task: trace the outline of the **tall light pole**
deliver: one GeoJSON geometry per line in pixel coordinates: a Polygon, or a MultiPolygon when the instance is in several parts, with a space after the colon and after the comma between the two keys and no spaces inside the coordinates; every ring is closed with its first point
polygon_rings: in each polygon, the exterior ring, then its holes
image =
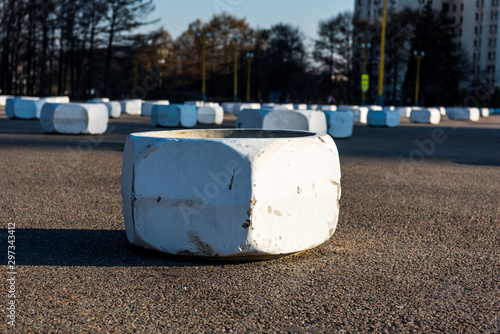
{"type": "Polygon", "coordinates": [[[381,39],[380,56],[379,73],[378,94],[376,103],[380,105],[384,105],[383,91],[384,79],[385,47],[386,24],[387,12],[387,0],[383,0],[383,7],[382,26],[381,39]]]}
{"type": "Polygon", "coordinates": [[[201,38],[202,42],[202,100],[206,102],[206,42],[209,37],[210,37],[210,33],[207,33],[203,35],[199,32],[198,31],[197,36],[201,38]]]}
{"type": "Polygon", "coordinates": [[[254,54],[252,53],[248,53],[247,52],[246,57],[248,63],[248,67],[247,84],[247,92],[246,99],[248,103],[250,100],[250,93],[251,75],[251,64],[254,58],[254,54]]]}
{"type": "Polygon", "coordinates": [[[240,32],[236,35],[232,34],[232,36],[234,43],[234,101],[235,103],[238,99],[238,49],[238,41],[241,36],[242,36],[240,32]]]}
{"type": "MultiPolygon", "coordinates": [[[[367,73],[367,60],[368,52],[371,47],[371,44],[369,43],[362,43],[361,46],[364,52],[364,57],[363,74],[366,75],[367,73]]],[[[366,90],[362,89],[362,104],[365,105],[366,103],[366,90]]]]}
{"type": "Polygon", "coordinates": [[[416,78],[415,97],[415,105],[418,106],[419,102],[419,94],[420,74],[420,67],[422,58],[425,56],[425,52],[421,51],[414,51],[414,55],[417,60],[417,69],[416,78]]]}

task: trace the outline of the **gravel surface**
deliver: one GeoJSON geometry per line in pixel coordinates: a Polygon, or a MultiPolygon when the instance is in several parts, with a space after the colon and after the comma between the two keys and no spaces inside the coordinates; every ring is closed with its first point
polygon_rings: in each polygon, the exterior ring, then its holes
{"type": "MultiPolygon", "coordinates": [[[[0,231],[6,265],[8,223],[16,224],[16,311],[15,330],[7,323],[8,285],[5,281],[0,296],[2,318],[0,332],[39,333],[325,333],[396,332],[499,333],[500,327],[500,114],[474,123],[445,120],[438,126],[409,124],[406,120],[395,129],[355,126],[353,138],[336,141],[341,155],[342,177],[341,212],[338,229],[330,240],[313,250],[271,261],[236,263],[218,262],[168,256],[131,247],[125,237],[120,191],[121,162],[124,142],[127,133],[154,129],[147,118],[127,116],[112,120],[107,134],[95,137],[42,134],[38,121],[8,120],[0,109],[0,220],[2,224],[0,231]]],[[[233,127],[236,119],[229,116],[224,126],[233,127]]],[[[4,265],[4,278],[8,279],[8,268],[4,265]]]]}

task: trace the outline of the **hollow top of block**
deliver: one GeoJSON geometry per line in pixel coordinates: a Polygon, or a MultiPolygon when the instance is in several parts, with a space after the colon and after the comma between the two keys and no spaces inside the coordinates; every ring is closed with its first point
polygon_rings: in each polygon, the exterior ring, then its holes
{"type": "Polygon", "coordinates": [[[314,132],[283,130],[276,130],[230,129],[195,129],[193,130],[181,130],[159,131],[136,133],[131,134],[131,136],[139,137],[143,137],[173,139],[222,139],[226,138],[237,139],[252,139],[293,138],[316,136],[314,132]]]}

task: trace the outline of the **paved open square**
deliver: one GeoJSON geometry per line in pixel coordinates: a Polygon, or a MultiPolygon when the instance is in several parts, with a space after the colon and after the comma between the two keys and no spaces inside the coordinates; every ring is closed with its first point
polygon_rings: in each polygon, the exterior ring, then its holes
{"type": "MultiPolygon", "coordinates": [[[[156,130],[149,117],[126,115],[110,120],[106,134],[93,136],[44,133],[38,120],[9,120],[2,109],[0,113],[0,215],[3,252],[7,253],[9,231],[15,234],[15,332],[20,333],[294,333],[433,332],[462,333],[499,333],[500,324],[500,115],[493,115],[478,122],[465,122],[443,119],[439,125],[409,123],[405,118],[397,128],[379,128],[355,125],[352,138],[335,141],[340,152],[342,193],[338,228],[332,238],[317,248],[295,255],[268,261],[235,263],[169,256],[135,248],[126,240],[120,185],[124,141],[129,133],[156,130]]],[[[13,331],[7,323],[8,267],[4,266],[0,332],[13,331]]],[[[204,126],[210,128],[235,128],[236,116],[227,114],[223,124],[204,126]]]]}

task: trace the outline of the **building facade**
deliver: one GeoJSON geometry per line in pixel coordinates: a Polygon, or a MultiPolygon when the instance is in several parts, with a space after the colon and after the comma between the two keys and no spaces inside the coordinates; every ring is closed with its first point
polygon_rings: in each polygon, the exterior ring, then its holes
{"type": "MultiPolygon", "coordinates": [[[[432,8],[437,11],[443,10],[455,23],[456,45],[458,50],[463,51],[472,65],[473,73],[468,79],[460,83],[460,89],[471,89],[480,85],[487,85],[490,91],[495,87],[500,87],[500,43],[498,39],[500,0],[432,0],[432,8]]],[[[354,14],[355,20],[366,20],[379,19],[382,14],[383,0],[355,0],[355,10],[354,14]]],[[[387,0],[388,15],[406,8],[410,8],[415,10],[423,9],[429,0],[387,0]]]]}

